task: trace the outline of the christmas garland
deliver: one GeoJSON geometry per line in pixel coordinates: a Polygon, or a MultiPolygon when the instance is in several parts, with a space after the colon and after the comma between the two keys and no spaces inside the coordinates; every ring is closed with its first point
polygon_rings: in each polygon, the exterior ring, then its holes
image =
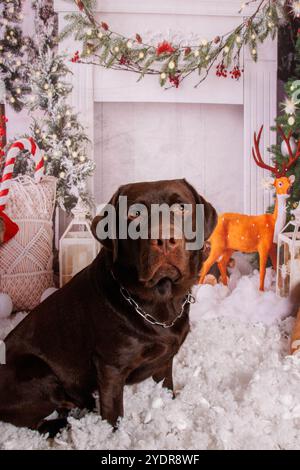
{"type": "Polygon", "coordinates": [[[250,0],[241,5],[240,14],[251,4],[257,4],[253,14],[243,20],[241,24],[232,31],[226,34],[217,36],[211,40],[203,39],[198,45],[177,45],[164,41],[155,46],[144,42],[140,34],[136,33],[132,38],[113,31],[106,22],[97,22],[94,14],[95,0],[74,0],[80,12],[66,15],[67,25],[61,34],[61,39],[73,34],[75,39],[82,42],[82,49],[80,54],[77,50],[72,58],[72,62],[98,65],[109,69],[129,71],[139,74],[138,81],[146,75],[155,75],[159,77],[160,85],[165,87],[168,85],[178,87],[181,82],[192,73],[197,72],[200,78],[195,86],[197,86],[205,80],[214,66],[218,77],[230,77],[237,80],[241,77],[243,70],[240,64],[240,56],[243,46],[248,46],[253,60],[257,62],[258,54],[258,44],[264,41],[269,37],[275,38],[279,23],[281,18],[291,13],[296,16],[300,15],[300,1],[290,0],[250,0]]]}

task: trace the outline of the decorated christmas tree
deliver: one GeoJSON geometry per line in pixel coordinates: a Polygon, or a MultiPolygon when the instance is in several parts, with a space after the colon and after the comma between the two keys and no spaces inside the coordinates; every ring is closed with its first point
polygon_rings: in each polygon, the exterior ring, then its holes
{"type": "MultiPolygon", "coordinates": [[[[271,150],[273,154],[273,161],[281,164],[288,158],[290,154],[295,155],[297,151],[300,151],[300,28],[300,22],[297,18],[291,27],[296,28],[295,35],[295,51],[293,55],[293,60],[292,75],[285,84],[285,92],[286,96],[284,101],[281,106],[283,112],[276,118],[276,126],[273,130],[278,132],[278,141],[277,145],[273,146],[271,150]]],[[[292,188],[292,191],[287,203],[287,209],[289,215],[291,210],[297,208],[300,198],[300,160],[286,175],[294,174],[296,178],[292,188]]]]}
{"type": "MultiPolygon", "coordinates": [[[[4,90],[5,102],[10,104],[15,111],[20,111],[25,104],[24,96],[30,92],[30,88],[28,84],[28,77],[29,71],[28,64],[32,59],[32,57],[35,53],[32,40],[28,37],[24,36],[21,28],[21,24],[23,19],[22,8],[22,0],[0,0],[0,22],[1,26],[0,31],[0,81],[4,90]]],[[[2,108],[2,114],[5,112],[2,108]]]]}
{"type": "MultiPolygon", "coordinates": [[[[72,87],[67,80],[68,70],[65,57],[57,53],[57,21],[51,0],[36,0],[33,4],[35,15],[37,57],[30,69],[30,83],[31,94],[28,99],[28,106],[31,111],[39,113],[39,119],[33,119],[31,127],[32,135],[44,153],[46,175],[47,174],[57,177],[57,201],[60,207],[69,212],[76,204],[79,197],[90,207],[92,202],[87,186],[87,178],[93,174],[94,164],[87,156],[88,139],[82,126],[79,122],[77,116],[69,105],[68,100],[72,87]]],[[[31,172],[32,161],[19,154],[14,169],[14,175],[31,172]]]]}

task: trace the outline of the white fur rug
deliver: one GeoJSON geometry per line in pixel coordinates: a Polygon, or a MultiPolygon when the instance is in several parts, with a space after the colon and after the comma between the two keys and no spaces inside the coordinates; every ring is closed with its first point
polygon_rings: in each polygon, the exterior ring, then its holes
{"type": "MultiPolygon", "coordinates": [[[[136,386],[125,387],[125,416],[117,432],[112,433],[110,426],[94,413],[69,418],[71,427],[53,440],[42,437],[36,432],[0,423],[0,449],[208,449],[300,449],[300,355],[293,357],[287,356],[289,336],[294,320],[286,317],[290,307],[287,300],[277,299],[272,289],[272,277],[269,270],[266,284],[267,290],[264,294],[258,291],[258,274],[242,278],[232,293],[224,286],[203,286],[196,290],[197,303],[193,307],[191,315],[192,330],[175,361],[174,370],[174,382],[178,397],[173,401],[168,393],[150,379],[136,386]]],[[[0,322],[0,333],[2,338],[25,314],[18,314],[14,320],[0,322]]]]}

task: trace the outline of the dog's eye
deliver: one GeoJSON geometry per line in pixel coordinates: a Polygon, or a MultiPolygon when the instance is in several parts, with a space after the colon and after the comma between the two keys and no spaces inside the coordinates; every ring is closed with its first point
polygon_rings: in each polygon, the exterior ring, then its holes
{"type": "Polygon", "coordinates": [[[184,213],[185,211],[185,205],[182,203],[176,203],[174,207],[175,212],[179,212],[184,213]]]}
{"type": "Polygon", "coordinates": [[[135,204],[131,206],[128,211],[128,217],[130,220],[134,220],[138,218],[139,218],[145,214],[145,208],[143,208],[141,204],[135,204]]]}

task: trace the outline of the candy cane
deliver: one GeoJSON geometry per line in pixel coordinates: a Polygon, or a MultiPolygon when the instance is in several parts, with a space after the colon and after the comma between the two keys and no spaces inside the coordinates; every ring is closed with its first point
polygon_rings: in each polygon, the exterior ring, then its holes
{"type": "Polygon", "coordinates": [[[40,149],[32,138],[21,139],[13,143],[7,153],[2,177],[0,183],[0,210],[4,210],[5,206],[7,202],[9,190],[11,185],[15,160],[18,153],[22,150],[28,150],[34,158],[35,162],[35,171],[34,180],[38,183],[42,177],[44,173],[44,163],[43,156],[40,149]]]}

